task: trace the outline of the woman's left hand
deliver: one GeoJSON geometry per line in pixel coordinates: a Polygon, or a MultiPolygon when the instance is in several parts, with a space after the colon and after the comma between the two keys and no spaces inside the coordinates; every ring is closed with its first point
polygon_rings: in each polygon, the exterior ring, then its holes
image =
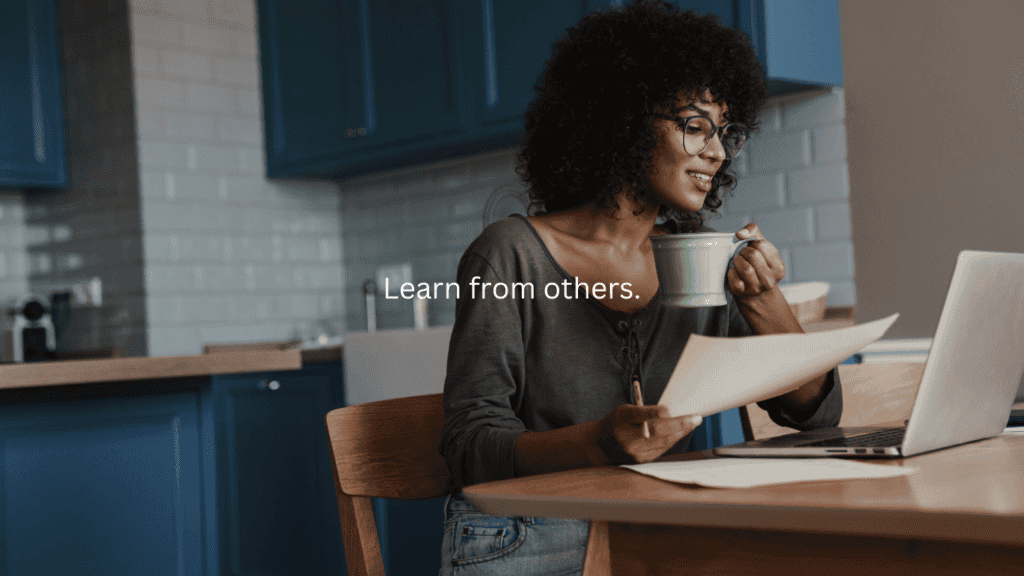
{"type": "Polygon", "coordinates": [[[756,223],[750,223],[736,233],[737,239],[757,238],[761,239],[747,245],[740,250],[733,260],[733,267],[727,271],[727,281],[730,292],[740,301],[748,301],[776,288],[779,282],[785,275],[785,267],[776,247],[765,239],[756,223]]]}

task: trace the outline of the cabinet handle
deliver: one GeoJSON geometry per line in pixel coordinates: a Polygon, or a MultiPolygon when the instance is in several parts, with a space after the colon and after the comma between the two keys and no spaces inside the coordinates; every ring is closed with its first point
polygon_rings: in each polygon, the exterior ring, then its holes
{"type": "Polygon", "coordinates": [[[275,391],[280,388],[280,383],[276,380],[261,380],[258,384],[258,389],[275,391]]]}
{"type": "Polygon", "coordinates": [[[352,129],[348,129],[347,131],[346,129],[346,137],[348,138],[352,138],[356,136],[356,131],[352,129]]]}
{"type": "Polygon", "coordinates": [[[361,127],[356,130],[356,131],[359,136],[362,136],[366,134],[366,132],[365,128],[361,127]]]}

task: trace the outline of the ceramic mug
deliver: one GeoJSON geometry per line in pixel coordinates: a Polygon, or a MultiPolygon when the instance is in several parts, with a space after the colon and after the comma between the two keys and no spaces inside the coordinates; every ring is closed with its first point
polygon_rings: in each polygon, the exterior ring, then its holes
{"type": "Polygon", "coordinates": [[[726,274],[736,253],[745,245],[761,238],[751,238],[739,240],[732,233],[695,233],[691,234],[671,234],[651,236],[655,261],[663,302],[668,306],[691,307],[720,306],[726,304],[726,274]]]}

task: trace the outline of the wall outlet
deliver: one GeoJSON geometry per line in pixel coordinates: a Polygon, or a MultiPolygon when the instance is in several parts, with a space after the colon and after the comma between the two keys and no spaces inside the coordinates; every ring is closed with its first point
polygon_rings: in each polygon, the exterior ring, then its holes
{"type": "Polygon", "coordinates": [[[400,290],[403,283],[412,282],[412,269],[410,263],[404,263],[389,266],[381,267],[376,270],[376,276],[377,290],[381,293],[389,292],[391,294],[397,294],[400,290]]]}

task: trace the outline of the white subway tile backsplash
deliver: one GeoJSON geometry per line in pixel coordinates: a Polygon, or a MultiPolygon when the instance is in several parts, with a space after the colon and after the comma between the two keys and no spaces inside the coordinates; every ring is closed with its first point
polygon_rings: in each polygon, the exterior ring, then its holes
{"type": "Polygon", "coordinates": [[[247,205],[252,205],[259,202],[264,199],[264,181],[255,177],[219,176],[219,189],[218,190],[221,198],[232,202],[243,203],[247,205]]]}
{"type": "Polygon", "coordinates": [[[258,120],[250,118],[220,118],[217,122],[217,131],[218,137],[222,140],[250,144],[261,145],[263,141],[262,125],[258,120]]]}
{"type": "Polygon", "coordinates": [[[148,343],[151,350],[159,350],[161,355],[170,356],[189,355],[201,353],[202,343],[198,329],[190,327],[176,327],[172,328],[159,326],[150,326],[147,332],[148,343]]]}
{"type": "Polygon", "coordinates": [[[281,295],[274,298],[274,304],[273,316],[276,318],[317,318],[320,306],[319,295],[302,293],[300,294],[281,295]]]}
{"type": "MultiPolygon", "coordinates": [[[[154,231],[165,230],[176,230],[189,229],[191,225],[191,212],[187,206],[181,206],[160,198],[146,198],[141,207],[142,216],[147,228],[154,231]]],[[[188,257],[179,252],[181,244],[179,240],[172,240],[172,244],[176,257],[188,257]]]]}
{"type": "Polygon", "coordinates": [[[777,102],[769,102],[766,106],[760,118],[760,123],[758,137],[762,137],[780,132],[783,127],[783,121],[781,105],[777,102]]]}
{"type": "Polygon", "coordinates": [[[788,198],[790,204],[810,204],[825,201],[845,200],[849,195],[849,189],[847,165],[842,163],[814,167],[802,170],[796,170],[788,173],[788,198]]]}
{"type": "Polygon", "coordinates": [[[781,172],[755,177],[739,178],[735,190],[723,197],[723,207],[727,213],[731,214],[757,211],[776,210],[784,205],[785,178],[781,172]]]}
{"type": "Polygon", "coordinates": [[[463,218],[482,214],[487,200],[488,195],[483,190],[473,190],[453,197],[451,205],[451,216],[458,218],[463,218]]]}
{"type": "Polygon", "coordinates": [[[231,24],[231,28],[253,31],[255,30],[255,20],[254,3],[251,1],[234,1],[230,2],[222,1],[210,2],[210,6],[212,13],[212,18],[216,21],[231,24]]]}
{"type": "Polygon", "coordinates": [[[853,251],[852,242],[842,242],[799,247],[794,247],[794,269],[796,281],[803,281],[843,279],[849,279],[853,277],[853,251]]]}
{"type": "Polygon", "coordinates": [[[196,157],[196,169],[211,173],[225,173],[234,174],[239,172],[239,149],[232,147],[208,145],[199,145],[195,145],[196,157]]]}
{"type": "Polygon", "coordinates": [[[200,140],[212,140],[217,137],[215,116],[196,113],[166,112],[167,135],[179,137],[183,140],[195,141],[200,140]]]}
{"type": "Polygon", "coordinates": [[[744,152],[749,154],[749,162],[750,172],[754,174],[801,167],[809,165],[811,161],[810,136],[807,130],[793,133],[785,133],[759,138],[745,147],[744,152]]]}
{"type": "Polygon", "coordinates": [[[734,233],[738,231],[747,224],[751,223],[751,217],[744,215],[736,216],[722,216],[709,218],[705,223],[707,227],[723,233],[728,232],[734,233]]]}
{"type": "Polygon", "coordinates": [[[185,86],[185,100],[187,105],[201,111],[214,112],[224,112],[229,113],[235,111],[235,89],[206,84],[189,82],[185,86]]]}
{"type": "Polygon", "coordinates": [[[182,35],[184,45],[195,50],[213,53],[220,52],[230,52],[237,39],[238,33],[229,29],[206,24],[184,23],[182,27],[182,35]]]}
{"type": "Polygon", "coordinates": [[[240,56],[256,56],[258,51],[258,44],[255,34],[251,35],[247,34],[241,34],[236,38],[235,49],[235,53],[240,56]]]}
{"type": "MultiPolygon", "coordinates": [[[[159,0],[159,9],[162,13],[175,16],[184,16],[204,20],[209,17],[209,8],[207,0],[159,0]]],[[[221,2],[213,2],[216,4],[221,2]]]]}
{"type": "Polygon", "coordinates": [[[214,62],[214,68],[217,79],[223,82],[238,84],[255,87],[259,80],[258,68],[256,62],[251,59],[217,58],[214,62]]]}
{"type": "Polygon", "coordinates": [[[182,76],[190,79],[205,80],[210,79],[213,75],[213,61],[211,57],[193,52],[170,49],[163,49],[161,53],[163,65],[163,73],[170,76],[182,76]]]}
{"type": "Polygon", "coordinates": [[[283,247],[287,260],[294,262],[305,261],[313,261],[318,260],[319,250],[319,246],[317,241],[311,239],[299,238],[285,238],[283,241],[283,247]]]}
{"type": "Polygon", "coordinates": [[[824,92],[813,92],[792,97],[786,102],[784,116],[785,130],[801,130],[809,126],[831,124],[843,119],[845,114],[845,102],[844,93],[841,89],[831,90],[824,92]]]}
{"type": "Polygon", "coordinates": [[[157,50],[146,46],[137,45],[133,47],[133,62],[135,70],[144,72],[159,73],[159,59],[157,50]]]}
{"type": "Polygon", "coordinates": [[[319,260],[323,262],[335,262],[340,264],[340,248],[341,250],[340,238],[333,237],[321,238],[318,240],[317,255],[319,260]]]}
{"type": "Polygon", "coordinates": [[[852,237],[851,217],[849,204],[845,202],[840,202],[821,206],[816,209],[816,217],[817,239],[822,240],[848,239],[852,237]]]}
{"type": "Polygon", "coordinates": [[[179,42],[181,35],[177,21],[174,19],[136,13],[131,16],[132,32],[135,41],[149,41],[170,44],[179,42]]]}
{"type": "Polygon", "coordinates": [[[187,147],[181,144],[165,142],[140,141],[138,147],[139,162],[144,167],[162,167],[187,168],[189,163],[187,147]]]}
{"type": "MultiPolygon", "coordinates": [[[[217,198],[219,183],[217,177],[205,174],[183,172],[174,175],[176,192],[175,197],[184,198],[211,201],[217,198]]],[[[203,151],[199,151],[201,155],[203,151]]]]}
{"type": "Polygon", "coordinates": [[[264,154],[262,150],[255,148],[239,148],[237,151],[238,170],[240,174],[252,176],[259,176],[265,174],[264,154]]]}
{"type": "Polygon", "coordinates": [[[844,307],[853,306],[856,301],[855,283],[851,280],[843,281],[831,282],[829,292],[826,297],[826,306],[844,307]]]}
{"type": "Polygon", "coordinates": [[[812,209],[800,209],[758,214],[753,220],[759,227],[767,240],[777,245],[785,243],[790,244],[810,243],[813,239],[812,220],[812,209]]]}
{"type": "Polygon", "coordinates": [[[139,106],[136,111],[136,115],[137,129],[140,134],[145,134],[159,137],[166,133],[164,112],[158,109],[139,106]]]}
{"type": "Polygon", "coordinates": [[[184,85],[179,81],[140,77],[135,80],[136,92],[136,102],[143,106],[149,105],[154,106],[172,107],[184,105],[185,99],[184,85]]]}
{"type": "Polygon", "coordinates": [[[250,117],[258,117],[262,111],[262,107],[260,95],[259,91],[240,88],[236,90],[237,94],[238,111],[243,115],[250,117]]]}
{"type": "Polygon", "coordinates": [[[845,160],[847,151],[846,132],[844,123],[820,128],[814,130],[814,158],[816,163],[822,163],[845,160]]]}

